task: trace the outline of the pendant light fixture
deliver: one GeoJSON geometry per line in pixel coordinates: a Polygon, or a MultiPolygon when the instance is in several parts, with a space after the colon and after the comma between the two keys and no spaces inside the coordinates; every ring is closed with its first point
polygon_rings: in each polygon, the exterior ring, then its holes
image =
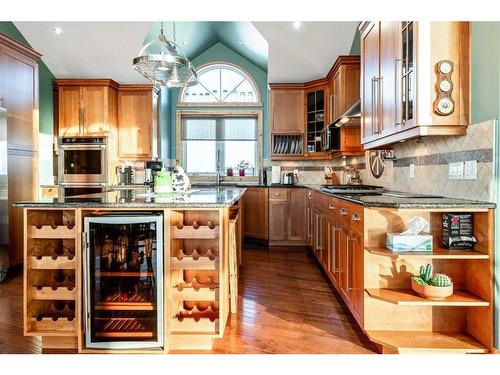
{"type": "Polygon", "coordinates": [[[159,37],[145,45],[139,53],[139,56],[133,59],[133,68],[154,84],[158,86],[175,87],[183,87],[196,85],[199,81],[195,70],[192,64],[186,57],[180,48],[176,43],[176,26],[174,20],[173,25],[173,41],[168,40],[165,36],[163,30],[163,22],[161,22],[161,28],[159,37]]]}

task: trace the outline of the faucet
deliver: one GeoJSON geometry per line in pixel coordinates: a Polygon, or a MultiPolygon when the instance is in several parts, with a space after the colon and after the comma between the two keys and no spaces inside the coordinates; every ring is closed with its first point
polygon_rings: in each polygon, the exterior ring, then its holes
{"type": "Polygon", "coordinates": [[[220,149],[217,150],[216,165],[216,182],[218,186],[222,180],[223,182],[224,178],[221,172],[220,161],[221,160],[220,155],[220,149]]]}

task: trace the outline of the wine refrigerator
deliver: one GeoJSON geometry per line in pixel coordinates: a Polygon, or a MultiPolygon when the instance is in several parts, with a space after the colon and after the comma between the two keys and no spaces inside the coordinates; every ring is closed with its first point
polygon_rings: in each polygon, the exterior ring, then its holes
{"type": "Polygon", "coordinates": [[[120,349],[163,348],[163,218],[162,214],[146,213],[108,213],[108,214],[85,216],[84,221],[83,247],[84,251],[84,318],[85,344],[86,348],[120,349]]]}

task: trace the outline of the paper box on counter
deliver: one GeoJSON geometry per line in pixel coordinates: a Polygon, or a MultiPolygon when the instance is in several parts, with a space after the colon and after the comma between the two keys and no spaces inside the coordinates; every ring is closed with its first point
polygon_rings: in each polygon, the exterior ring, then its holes
{"type": "Polygon", "coordinates": [[[433,236],[428,233],[422,232],[418,234],[392,233],[387,233],[386,245],[390,250],[395,251],[433,251],[433,236]]]}

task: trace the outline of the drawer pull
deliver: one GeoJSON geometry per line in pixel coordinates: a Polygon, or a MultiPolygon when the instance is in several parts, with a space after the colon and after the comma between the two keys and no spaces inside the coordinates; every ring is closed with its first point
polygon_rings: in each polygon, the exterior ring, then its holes
{"type": "Polygon", "coordinates": [[[347,211],[346,208],[342,208],[339,210],[339,214],[343,216],[347,215],[347,211]]]}
{"type": "Polygon", "coordinates": [[[281,193],[274,193],[274,196],[281,196],[281,193]]]}
{"type": "Polygon", "coordinates": [[[354,222],[360,221],[360,218],[358,214],[353,214],[352,217],[352,221],[356,221],[354,222]]]}
{"type": "Polygon", "coordinates": [[[333,203],[329,203],[328,206],[329,209],[331,210],[335,209],[335,205],[333,203]]]}

